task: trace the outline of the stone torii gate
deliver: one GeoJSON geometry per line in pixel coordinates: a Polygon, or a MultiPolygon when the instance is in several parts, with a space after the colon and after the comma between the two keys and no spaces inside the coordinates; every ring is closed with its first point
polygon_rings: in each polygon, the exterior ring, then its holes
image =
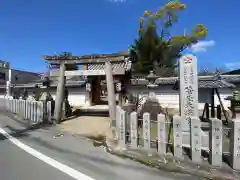
{"type": "Polygon", "coordinates": [[[72,56],[71,53],[64,53],[63,55],[51,56],[45,55],[44,58],[48,63],[49,65],[54,66],[58,66],[60,70],[53,75],[59,77],[58,81],[56,97],[55,113],[54,114],[56,122],[59,123],[61,119],[61,113],[63,105],[63,98],[65,86],[65,76],[85,76],[94,75],[96,76],[101,75],[105,75],[106,77],[108,97],[109,113],[112,121],[112,125],[115,126],[116,116],[116,105],[115,90],[113,80],[113,74],[120,75],[125,75],[125,68],[120,68],[112,69],[111,63],[124,62],[126,55],[127,57],[126,53],[122,53],[102,55],[79,56],[72,56]],[[66,71],[66,65],[70,64],[82,65],[91,64],[105,64],[105,70],[96,71],[92,70],[72,71],[66,71]]]}

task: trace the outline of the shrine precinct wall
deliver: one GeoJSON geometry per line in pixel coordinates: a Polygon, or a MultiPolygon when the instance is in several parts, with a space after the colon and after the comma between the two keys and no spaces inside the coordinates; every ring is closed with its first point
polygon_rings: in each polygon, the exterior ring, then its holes
{"type": "MultiPolygon", "coordinates": [[[[148,96],[148,95],[150,91],[154,91],[160,103],[163,107],[175,108],[179,108],[179,92],[175,90],[172,89],[172,85],[162,85],[158,87],[153,89],[152,89],[142,86],[130,86],[126,88],[128,94],[129,93],[135,95],[139,94],[139,98],[143,97],[144,96],[148,96]]],[[[88,105],[87,92],[85,87],[68,87],[69,93],[69,101],[71,105],[76,107],[81,106],[86,106],[88,105]]],[[[199,106],[198,108],[202,110],[204,106],[204,103],[210,103],[211,98],[210,94],[211,94],[210,89],[199,89],[199,106]]],[[[232,95],[232,90],[227,88],[223,88],[218,90],[220,91],[220,96],[225,108],[229,107],[230,105],[230,101],[225,100],[226,97],[232,95]]],[[[50,92],[55,100],[56,97],[56,88],[51,88],[50,92]]],[[[0,98],[3,98],[5,94],[5,91],[0,91],[0,98]]],[[[216,94],[215,97],[215,103],[216,105],[220,104],[216,94]]],[[[28,88],[29,94],[31,97],[32,93],[33,88],[29,89],[28,88]]]]}
{"type": "MultiPolygon", "coordinates": [[[[84,106],[88,103],[87,100],[87,92],[85,87],[70,87],[68,88],[69,92],[69,95],[68,100],[69,98],[70,105],[75,107],[84,106]]],[[[50,89],[49,90],[49,91],[51,94],[54,100],[55,100],[56,96],[56,92],[57,88],[55,87],[50,89]]],[[[33,94],[34,88],[26,88],[28,92],[29,96],[33,96],[33,94]]],[[[1,92],[0,90],[0,98],[4,98],[5,96],[5,91],[3,88],[1,92]]],[[[24,88],[19,88],[22,89],[24,88]]]]}
{"type": "MultiPolygon", "coordinates": [[[[148,96],[149,92],[154,91],[159,102],[163,107],[175,108],[179,108],[179,91],[175,90],[172,89],[173,85],[162,85],[158,87],[153,89],[152,89],[142,86],[131,86],[127,88],[127,92],[135,96],[139,93],[139,98],[141,98],[145,96],[148,96]]],[[[206,103],[211,103],[211,89],[206,89],[200,88],[199,91],[198,96],[199,100],[198,107],[201,110],[203,110],[205,102],[206,103]]],[[[225,108],[231,107],[230,106],[230,101],[224,99],[227,98],[225,97],[232,96],[232,90],[228,88],[221,88],[223,89],[219,89],[220,97],[222,101],[225,108]]],[[[214,97],[216,105],[221,104],[220,103],[216,94],[215,93],[215,97],[214,97]]]]}
{"type": "MultiPolygon", "coordinates": [[[[88,92],[87,92],[85,87],[76,87],[72,88],[70,87],[68,88],[69,94],[68,99],[71,106],[78,107],[82,106],[86,106],[89,103],[87,98],[88,94],[88,92]]],[[[55,101],[56,95],[56,89],[52,89],[51,92],[52,95],[55,101]]]]}

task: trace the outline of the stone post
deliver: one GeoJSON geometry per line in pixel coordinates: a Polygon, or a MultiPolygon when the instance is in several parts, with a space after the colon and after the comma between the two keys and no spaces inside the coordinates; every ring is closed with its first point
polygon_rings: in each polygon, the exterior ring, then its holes
{"type": "Polygon", "coordinates": [[[120,137],[120,123],[121,119],[120,115],[121,117],[121,112],[122,110],[120,106],[117,106],[116,109],[116,127],[115,132],[116,130],[116,136],[118,137],[116,137],[119,141],[120,137]]]}
{"type": "Polygon", "coordinates": [[[92,83],[88,80],[90,82],[86,83],[86,90],[85,99],[85,103],[87,106],[91,106],[92,105],[91,94],[92,89],[91,84],[92,83]]]}
{"type": "Polygon", "coordinates": [[[166,131],[165,120],[166,118],[164,114],[158,114],[158,120],[157,118],[158,122],[157,128],[158,136],[158,153],[164,155],[166,154],[166,142],[167,144],[166,137],[166,131]]]}
{"type": "Polygon", "coordinates": [[[197,64],[197,60],[195,56],[188,54],[189,55],[182,56],[179,61],[179,74],[180,88],[179,86],[180,92],[180,106],[179,104],[181,118],[184,118],[182,127],[184,132],[185,131],[190,131],[190,122],[191,116],[195,117],[199,117],[198,114],[198,85],[197,64]]]}
{"type": "Polygon", "coordinates": [[[52,123],[52,116],[51,111],[52,113],[52,108],[51,103],[53,102],[49,101],[47,103],[47,121],[51,123],[52,123]]]}
{"type": "Polygon", "coordinates": [[[232,124],[232,128],[230,132],[231,136],[230,137],[230,163],[233,169],[238,170],[240,170],[240,119],[233,119],[232,124]]]}
{"type": "Polygon", "coordinates": [[[124,110],[120,110],[120,115],[119,130],[120,128],[119,132],[120,136],[119,134],[119,143],[120,147],[124,149],[126,146],[126,112],[124,110]]]}
{"type": "Polygon", "coordinates": [[[143,116],[143,133],[144,149],[147,150],[149,152],[150,152],[151,146],[151,130],[150,132],[151,128],[150,130],[151,126],[150,128],[151,124],[150,119],[150,113],[144,113],[143,116]]]}
{"type": "Polygon", "coordinates": [[[105,63],[106,80],[107,85],[108,99],[109,113],[112,123],[111,121],[111,126],[114,127],[116,127],[116,99],[114,85],[112,69],[111,63],[109,61],[105,63]]]}
{"type": "Polygon", "coordinates": [[[223,132],[222,121],[218,120],[220,119],[212,118],[210,122],[211,122],[211,125],[209,137],[210,138],[209,145],[210,154],[209,155],[209,160],[211,164],[211,165],[216,166],[221,166],[222,164],[222,136],[223,132]]]}
{"type": "Polygon", "coordinates": [[[130,115],[130,127],[131,131],[130,129],[131,135],[130,134],[131,139],[131,147],[133,148],[137,148],[138,146],[138,123],[137,112],[132,112],[130,115]]]}
{"type": "Polygon", "coordinates": [[[202,139],[201,134],[201,122],[198,117],[191,117],[191,158],[193,162],[200,163],[202,162],[201,155],[201,137],[202,139]]]}
{"type": "Polygon", "coordinates": [[[55,108],[55,119],[57,123],[60,123],[61,119],[62,112],[63,102],[65,87],[65,74],[66,66],[64,62],[62,61],[60,61],[60,67],[59,74],[60,72],[59,76],[57,88],[55,108]]]}
{"type": "Polygon", "coordinates": [[[183,157],[182,142],[182,125],[183,121],[182,117],[178,116],[179,115],[174,115],[173,118],[173,128],[174,144],[174,156],[180,159],[181,159],[185,158],[183,157]]]}

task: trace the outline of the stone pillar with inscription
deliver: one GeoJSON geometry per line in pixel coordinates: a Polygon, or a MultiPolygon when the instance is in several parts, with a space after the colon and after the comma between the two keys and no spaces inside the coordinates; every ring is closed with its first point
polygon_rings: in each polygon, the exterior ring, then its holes
{"type": "Polygon", "coordinates": [[[173,127],[174,149],[174,156],[180,159],[181,159],[185,158],[183,157],[182,144],[182,122],[183,118],[179,117],[181,116],[176,115],[174,116],[173,117],[173,127]]]}
{"type": "Polygon", "coordinates": [[[195,117],[191,117],[191,143],[190,141],[191,145],[191,158],[193,162],[201,164],[200,163],[202,162],[201,153],[201,137],[202,139],[201,134],[201,121],[199,121],[199,118],[195,117]]]}
{"type": "Polygon", "coordinates": [[[165,119],[166,119],[164,114],[158,114],[157,119],[158,123],[157,127],[158,141],[158,153],[162,155],[165,155],[167,153],[166,150],[166,143],[167,141],[166,136],[166,132],[165,119]]]}
{"type": "Polygon", "coordinates": [[[211,165],[216,166],[222,166],[222,148],[223,132],[222,121],[218,120],[220,119],[213,118],[211,120],[210,118],[211,126],[209,136],[209,160],[211,164],[211,165]]]}
{"type": "Polygon", "coordinates": [[[181,116],[184,120],[182,124],[182,127],[183,131],[190,131],[190,122],[191,116],[198,117],[198,85],[197,64],[197,58],[191,54],[187,54],[189,55],[182,56],[179,61],[179,69],[180,93],[180,104],[179,106],[180,110],[180,114],[181,116]]]}
{"type": "Polygon", "coordinates": [[[232,130],[229,132],[231,133],[230,140],[230,163],[233,169],[238,170],[240,170],[240,119],[233,119],[232,122],[232,130]]]}
{"type": "Polygon", "coordinates": [[[126,111],[122,110],[121,109],[118,115],[120,115],[119,120],[119,143],[120,147],[124,149],[126,146],[126,111]]]}
{"type": "Polygon", "coordinates": [[[138,146],[138,121],[137,112],[132,112],[130,115],[130,126],[131,130],[130,130],[131,146],[133,148],[137,148],[138,146]]]}
{"type": "Polygon", "coordinates": [[[150,118],[150,113],[144,113],[143,116],[143,139],[144,149],[149,152],[150,152],[151,146],[151,130],[150,132],[151,128],[150,130],[151,123],[150,120],[151,116],[150,118]]]}

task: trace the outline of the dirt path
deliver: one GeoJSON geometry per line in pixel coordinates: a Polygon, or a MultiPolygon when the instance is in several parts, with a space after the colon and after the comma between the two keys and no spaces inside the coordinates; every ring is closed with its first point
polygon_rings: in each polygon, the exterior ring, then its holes
{"type": "Polygon", "coordinates": [[[62,122],[58,127],[60,130],[73,134],[88,136],[94,136],[101,135],[108,136],[111,131],[110,127],[110,123],[111,121],[109,117],[105,117],[87,116],[80,116],[82,117],[77,117],[73,119],[62,122]]]}

